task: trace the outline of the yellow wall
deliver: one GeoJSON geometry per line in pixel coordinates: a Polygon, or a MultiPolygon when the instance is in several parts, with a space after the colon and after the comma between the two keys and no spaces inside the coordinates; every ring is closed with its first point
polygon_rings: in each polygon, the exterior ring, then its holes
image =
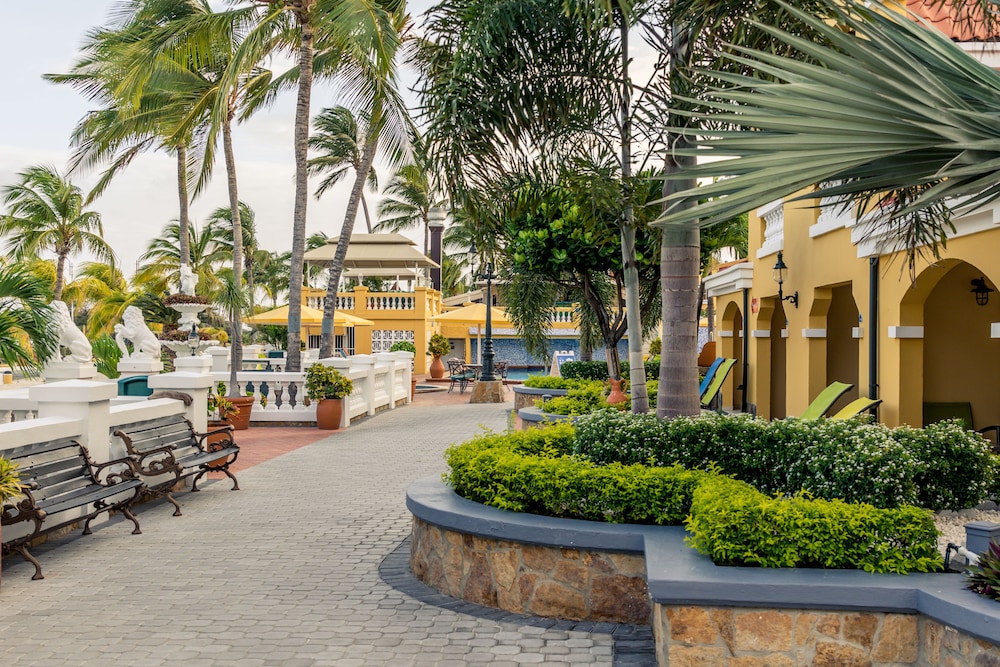
{"type": "MultiPolygon", "coordinates": [[[[869,259],[859,258],[849,229],[841,228],[810,238],[809,229],[820,213],[807,202],[785,203],[783,257],[788,269],[783,295],[799,292],[799,304],[777,303],[777,286],[771,277],[777,254],[755,257],[764,237],[764,223],[752,213],[750,222],[751,256],[754,273],[751,302],[749,329],[758,333],[749,339],[748,399],[764,418],[800,414],[819,391],[834,379],[855,384],[852,396],[869,395],[868,337],[878,335],[878,396],[883,399],[879,420],[889,424],[922,424],[923,401],[971,401],[976,428],[1000,422],[1000,384],[995,379],[1000,369],[1000,339],[990,339],[990,323],[1000,322],[1000,292],[992,294],[988,306],[976,306],[970,280],[981,275],[995,288],[1000,271],[990,276],[1000,244],[1000,230],[981,224],[982,231],[949,240],[942,260],[933,265],[919,260],[916,267],[917,280],[911,285],[902,256],[886,254],[879,259],[878,288],[878,332],[869,327],[869,259]],[[889,338],[889,327],[924,326],[924,338],[889,338]],[[826,337],[804,337],[803,329],[826,330],[826,337]],[[788,337],[780,339],[786,317],[788,337]],[[853,328],[861,327],[861,338],[854,338],[853,328]]],[[[731,331],[736,314],[742,309],[742,293],[736,292],[717,297],[718,328],[731,331]]],[[[720,356],[734,356],[739,340],[735,331],[732,339],[720,339],[720,356]]]]}

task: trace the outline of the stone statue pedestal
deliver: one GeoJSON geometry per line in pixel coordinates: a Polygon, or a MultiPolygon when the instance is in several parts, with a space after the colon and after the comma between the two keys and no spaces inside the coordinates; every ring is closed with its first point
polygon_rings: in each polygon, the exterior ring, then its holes
{"type": "Polygon", "coordinates": [[[195,374],[203,374],[207,375],[212,369],[212,357],[205,355],[195,355],[193,356],[180,356],[176,357],[173,363],[176,371],[195,374]]]}
{"type": "Polygon", "coordinates": [[[492,381],[477,381],[472,384],[472,394],[468,403],[502,403],[506,402],[505,391],[502,380],[496,380],[492,381]]]}
{"type": "Polygon", "coordinates": [[[98,375],[96,365],[91,362],[82,363],[73,361],[51,361],[44,368],[43,374],[46,381],[75,380],[91,380],[96,379],[98,375]]]}
{"type": "Polygon", "coordinates": [[[117,369],[122,377],[128,377],[140,375],[152,375],[161,373],[163,369],[163,364],[159,359],[130,357],[132,358],[124,359],[118,362],[117,369]]]}

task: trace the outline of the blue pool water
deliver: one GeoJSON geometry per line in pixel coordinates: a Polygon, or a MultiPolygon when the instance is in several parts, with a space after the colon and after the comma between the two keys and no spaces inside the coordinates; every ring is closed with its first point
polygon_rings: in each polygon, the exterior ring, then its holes
{"type": "Polygon", "coordinates": [[[507,379],[510,380],[522,382],[530,375],[547,375],[547,370],[543,367],[537,366],[539,367],[523,367],[509,368],[508,370],[507,379]]]}

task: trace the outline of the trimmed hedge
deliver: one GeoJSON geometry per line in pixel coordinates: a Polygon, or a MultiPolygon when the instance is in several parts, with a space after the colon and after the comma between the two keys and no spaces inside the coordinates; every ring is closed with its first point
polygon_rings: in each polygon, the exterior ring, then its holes
{"type": "Polygon", "coordinates": [[[655,524],[682,524],[692,533],[690,544],[720,564],[852,568],[878,572],[929,571],[940,568],[941,560],[936,548],[936,532],[930,512],[913,507],[885,510],[866,505],[814,500],[803,494],[785,499],[769,497],[745,483],[722,476],[715,471],[618,463],[603,465],[569,456],[574,446],[574,427],[564,424],[501,435],[487,434],[448,449],[446,455],[450,471],[446,479],[460,496],[502,509],[559,517],[620,523],[655,524]]]}
{"type": "MultiPolygon", "coordinates": [[[[579,379],[607,381],[609,377],[606,361],[571,361],[563,363],[560,367],[560,376],[569,379],[579,379]]],[[[644,365],[647,380],[655,380],[659,378],[660,365],[658,361],[646,361],[644,365]]],[[[622,377],[626,379],[629,375],[629,361],[621,361],[620,366],[622,377]]]]}
{"type": "Polygon", "coordinates": [[[694,491],[690,516],[685,525],[692,534],[688,542],[719,565],[756,565],[764,567],[802,567],[862,569],[869,572],[905,573],[934,571],[941,568],[942,560],[936,545],[937,531],[930,511],[911,506],[889,509],[878,509],[868,504],[850,504],[840,501],[815,500],[803,493],[787,498],[767,497],[748,484],[720,476],[704,480],[694,491]]]}
{"type": "Polygon", "coordinates": [[[663,420],[647,415],[599,411],[578,419],[574,452],[600,464],[615,462],[678,465],[700,470],[715,464],[724,473],[749,483],[764,493],[789,495],[804,490],[820,498],[869,503],[877,507],[896,507],[911,504],[933,509],[961,509],[974,506],[987,497],[997,476],[997,461],[987,440],[963,428],[960,421],[942,422],[924,429],[901,427],[893,429],[867,420],[756,420],[748,417],[712,414],[663,420]]]}
{"type": "Polygon", "coordinates": [[[588,381],[583,380],[544,375],[532,375],[523,381],[522,386],[526,387],[548,389],[572,389],[588,381]]]}

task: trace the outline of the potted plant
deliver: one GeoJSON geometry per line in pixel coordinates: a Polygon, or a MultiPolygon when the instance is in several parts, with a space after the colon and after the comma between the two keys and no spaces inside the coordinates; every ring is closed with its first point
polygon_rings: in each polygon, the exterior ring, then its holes
{"type": "Polygon", "coordinates": [[[352,381],[334,368],[317,363],[310,366],[306,372],[306,392],[310,401],[316,401],[317,425],[319,429],[332,430],[338,429],[341,423],[343,411],[343,398],[351,394],[353,387],[352,381]]]}
{"type": "MultiPolygon", "coordinates": [[[[390,348],[389,352],[406,351],[416,355],[416,348],[413,343],[406,341],[397,341],[390,348]]],[[[411,401],[415,398],[416,378],[412,371],[414,370],[414,363],[411,359],[411,401]]]]}
{"type": "MultiPolygon", "coordinates": [[[[22,486],[16,464],[7,459],[0,457],[0,507],[4,506],[8,500],[20,494],[22,486]]],[[[2,535],[0,535],[0,540],[2,540],[2,535]]]]}
{"type": "Polygon", "coordinates": [[[430,377],[433,379],[440,379],[444,377],[445,373],[445,367],[440,357],[450,352],[451,348],[449,340],[441,334],[436,333],[431,336],[428,346],[427,353],[433,357],[432,363],[430,367],[430,377]]]}

